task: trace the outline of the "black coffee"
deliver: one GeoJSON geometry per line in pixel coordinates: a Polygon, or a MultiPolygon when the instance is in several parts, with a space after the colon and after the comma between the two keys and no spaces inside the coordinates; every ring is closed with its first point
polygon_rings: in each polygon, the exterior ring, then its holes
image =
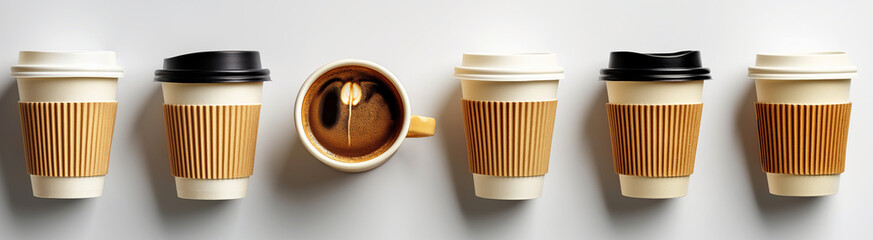
{"type": "Polygon", "coordinates": [[[302,115],[303,123],[308,139],[322,153],[336,160],[346,162],[360,162],[372,159],[386,151],[401,134],[404,114],[403,103],[398,91],[387,77],[372,69],[360,66],[343,66],[328,71],[315,80],[307,91],[302,104],[302,115]]]}

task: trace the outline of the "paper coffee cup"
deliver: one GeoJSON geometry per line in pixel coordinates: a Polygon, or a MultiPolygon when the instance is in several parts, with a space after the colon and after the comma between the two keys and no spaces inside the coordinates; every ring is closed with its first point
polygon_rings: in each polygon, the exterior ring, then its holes
{"type": "Polygon", "coordinates": [[[816,53],[782,54],[758,54],[755,66],[749,67],[749,77],[755,79],[757,96],[756,111],[761,151],[762,167],[767,176],[770,193],[775,195],[790,196],[819,196],[832,195],[838,192],[839,176],[845,169],[845,155],[851,106],[849,99],[850,79],[856,75],[856,68],[851,65],[847,54],[842,52],[821,52],[816,53]]]}
{"type": "Polygon", "coordinates": [[[245,197],[249,180],[253,170],[263,82],[269,80],[269,71],[261,68],[258,52],[244,51],[214,51],[188,54],[166,59],[164,63],[164,69],[156,71],[156,81],[161,82],[164,102],[164,113],[170,153],[171,171],[175,179],[178,197],[187,199],[212,200],[238,199],[245,197]]]}
{"type": "Polygon", "coordinates": [[[682,51],[674,53],[653,53],[615,52],[611,54],[609,68],[603,70],[601,79],[606,81],[609,102],[607,106],[614,160],[616,172],[619,176],[622,195],[630,197],[659,199],[683,197],[687,194],[689,178],[693,171],[702,107],[703,80],[710,79],[709,70],[702,68],[699,51],[682,51]]]}
{"type": "Polygon", "coordinates": [[[455,68],[455,77],[461,81],[463,106],[468,157],[476,196],[483,198],[503,200],[521,200],[541,197],[544,181],[544,177],[547,172],[556,111],[558,81],[563,78],[563,68],[557,65],[556,55],[547,53],[509,54],[468,53],[463,56],[462,65],[455,68]]]}
{"type": "Polygon", "coordinates": [[[17,78],[20,98],[19,104],[24,140],[25,154],[34,196],[44,198],[89,198],[102,196],[104,177],[108,171],[109,156],[117,106],[116,97],[117,81],[122,75],[122,68],[116,65],[114,52],[86,51],[21,51],[19,55],[19,62],[12,67],[12,76],[17,78]]]}

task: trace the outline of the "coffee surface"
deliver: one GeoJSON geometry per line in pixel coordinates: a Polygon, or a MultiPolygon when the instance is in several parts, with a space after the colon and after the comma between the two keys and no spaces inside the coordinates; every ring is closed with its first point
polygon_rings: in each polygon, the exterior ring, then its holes
{"type": "Polygon", "coordinates": [[[303,124],[308,139],[319,151],[335,160],[346,162],[363,162],[374,158],[385,152],[401,134],[404,113],[403,104],[398,91],[387,77],[372,69],[360,66],[343,66],[328,71],[315,80],[306,93],[303,104],[302,113],[303,124]]]}

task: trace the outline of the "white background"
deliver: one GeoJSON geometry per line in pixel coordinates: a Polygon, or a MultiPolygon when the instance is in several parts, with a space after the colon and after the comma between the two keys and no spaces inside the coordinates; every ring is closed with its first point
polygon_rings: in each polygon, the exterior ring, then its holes
{"type": "MultiPolygon", "coordinates": [[[[8,76],[0,87],[0,239],[243,239],[247,238],[488,239],[652,238],[663,239],[739,238],[744,239],[873,239],[869,218],[873,212],[873,186],[870,140],[873,105],[868,69],[873,69],[873,7],[869,1],[701,1],[347,1],[4,1],[0,5],[0,66],[15,64],[18,50],[113,50],[126,73],[119,85],[119,111],[104,197],[85,200],[52,200],[32,198],[24,163],[15,82],[8,76]],[[177,199],[169,169],[159,85],[153,81],[153,70],[160,68],[164,58],[197,50],[248,49],[261,51],[263,64],[272,71],[273,82],[266,83],[254,175],[246,199],[214,202],[177,199]],[[788,198],[769,195],[759,161],[753,111],[754,87],[745,75],[757,52],[846,50],[861,70],[852,87],[853,110],[846,168],[839,195],[819,198],[788,198]],[[539,51],[556,53],[568,77],[560,83],[558,112],[550,167],[542,199],[518,202],[476,199],[467,167],[461,118],[459,82],[450,76],[465,51],[539,51]],[[701,49],[704,64],[712,70],[713,80],[705,82],[705,105],[695,170],[687,197],[673,200],[639,200],[620,196],[617,176],[613,172],[604,104],[606,100],[604,84],[598,80],[599,69],[606,67],[610,50],[671,51],[701,49]],[[335,171],[311,157],[300,143],[292,126],[292,105],[301,83],[319,66],[341,58],[362,58],[381,64],[398,76],[410,95],[413,113],[438,118],[436,137],[407,140],[390,161],[373,171],[353,175],[335,171]]],[[[9,67],[0,67],[0,75],[9,76],[9,67]]]]}

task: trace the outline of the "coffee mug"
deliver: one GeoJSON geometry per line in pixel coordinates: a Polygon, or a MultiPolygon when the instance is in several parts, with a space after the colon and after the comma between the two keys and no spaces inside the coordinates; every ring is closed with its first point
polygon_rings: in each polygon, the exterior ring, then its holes
{"type": "Polygon", "coordinates": [[[295,105],[295,125],[299,138],[308,151],[320,161],[337,170],[348,172],[363,172],[379,166],[389,159],[407,137],[424,137],[433,136],[435,129],[435,120],[431,118],[411,115],[409,99],[403,87],[394,75],[383,67],[369,61],[354,59],[346,59],[333,62],[323,66],[311,74],[300,89],[295,105]]]}

